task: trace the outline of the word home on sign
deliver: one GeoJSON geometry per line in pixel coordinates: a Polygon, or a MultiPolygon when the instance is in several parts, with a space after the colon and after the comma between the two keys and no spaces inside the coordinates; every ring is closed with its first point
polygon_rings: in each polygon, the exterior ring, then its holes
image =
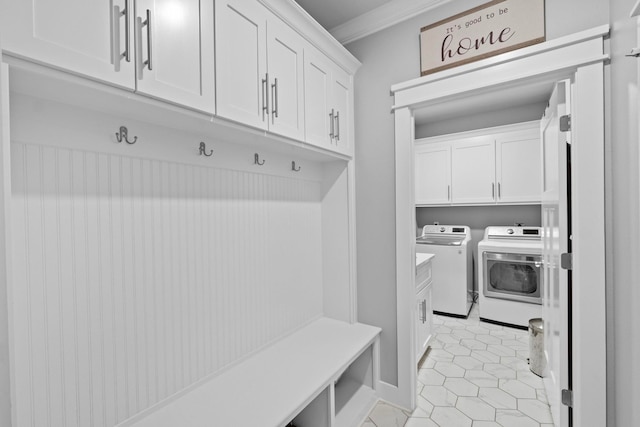
{"type": "Polygon", "coordinates": [[[420,33],[421,51],[421,75],[425,75],[544,41],[545,37],[544,14],[544,0],[495,0],[478,7],[422,28],[420,33]]]}

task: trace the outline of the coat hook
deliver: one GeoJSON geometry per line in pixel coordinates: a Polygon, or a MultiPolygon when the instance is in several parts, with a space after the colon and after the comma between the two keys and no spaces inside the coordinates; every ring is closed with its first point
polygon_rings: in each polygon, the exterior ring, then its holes
{"type": "Polygon", "coordinates": [[[205,142],[200,142],[199,149],[199,154],[202,155],[209,157],[210,156],[213,154],[213,150],[211,149],[207,155],[206,150],[206,146],[205,142]]]}
{"type": "Polygon", "coordinates": [[[254,164],[262,166],[265,162],[265,160],[260,161],[258,152],[257,154],[256,152],[254,155],[254,164]]]}
{"type": "Polygon", "coordinates": [[[296,169],[296,165],[295,161],[292,161],[292,170],[297,172],[301,170],[301,167],[298,166],[296,169]]]}
{"type": "Polygon", "coordinates": [[[134,141],[129,141],[128,136],[128,131],[127,127],[123,126],[121,126],[118,133],[116,133],[116,137],[118,142],[120,143],[124,140],[127,144],[132,144],[136,143],[137,139],[138,139],[136,135],[133,140],[134,141]]]}

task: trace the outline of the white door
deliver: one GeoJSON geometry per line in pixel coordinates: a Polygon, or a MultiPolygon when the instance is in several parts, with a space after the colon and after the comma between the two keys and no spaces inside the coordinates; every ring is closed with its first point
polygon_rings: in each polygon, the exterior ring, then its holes
{"type": "Polygon", "coordinates": [[[27,57],[56,67],[74,72],[134,90],[135,76],[133,45],[133,0],[90,1],[84,0],[33,0],[25,1],[3,0],[0,4],[0,29],[2,27],[3,49],[18,56],[27,57]]]}
{"type": "Polygon", "coordinates": [[[178,2],[174,0],[136,0],[135,27],[137,76],[137,91],[149,95],[210,113],[215,113],[214,64],[213,3],[209,1],[185,0],[178,2]]]}
{"type": "Polygon", "coordinates": [[[479,137],[454,143],[452,149],[452,203],[494,203],[496,194],[495,175],[495,147],[494,140],[490,137],[479,137]]]}
{"type": "Polygon", "coordinates": [[[267,22],[267,51],[269,82],[269,111],[270,115],[269,126],[270,131],[299,140],[304,140],[304,39],[279,19],[274,17],[267,22]]]}
{"type": "Polygon", "coordinates": [[[416,145],[415,150],[415,203],[418,205],[447,204],[451,203],[451,147],[449,143],[442,144],[430,144],[416,145]]]}
{"type": "Polygon", "coordinates": [[[304,65],[305,81],[305,141],[314,145],[328,149],[331,145],[330,103],[331,65],[328,60],[313,48],[309,48],[305,50],[305,61],[304,65]]]}
{"type": "Polygon", "coordinates": [[[267,101],[268,91],[266,55],[266,12],[258,2],[249,2],[245,0],[217,0],[215,3],[216,61],[217,115],[252,126],[266,129],[268,121],[267,101]]]}
{"type": "Polygon", "coordinates": [[[346,154],[352,154],[353,150],[351,139],[351,130],[349,126],[351,122],[351,111],[350,107],[351,89],[352,85],[350,76],[345,72],[334,65],[332,72],[331,87],[332,92],[331,96],[332,102],[332,106],[335,110],[333,117],[334,122],[333,133],[333,146],[335,150],[346,154]]]}
{"type": "Polygon", "coordinates": [[[568,214],[570,203],[568,176],[568,170],[570,147],[570,133],[561,131],[559,120],[570,112],[570,83],[564,80],[556,85],[541,123],[542,154],[543,168],[542,175],[543,195],[542,207],[544,283],[543,308],[544,334],[544,346],[548,372],[544,379],[545,386],[554,422],[557,427],[569,427],[568,407],[561,403],[561,389],[570,389],[570,371],[569,348],[571,335],[569,321],[571,314],[569,295],[570,278],[569,271],[562,269],[560,264],[561,254],[570,252],[570,218],[568,214]]]}

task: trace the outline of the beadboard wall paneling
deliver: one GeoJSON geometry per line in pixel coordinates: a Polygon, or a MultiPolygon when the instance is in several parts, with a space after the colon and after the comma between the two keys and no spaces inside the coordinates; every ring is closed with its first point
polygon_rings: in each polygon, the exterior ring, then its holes
{"type": "Polygon", "coordinates": [[[172,161],[122,155],[82,149],[20,141],[19,135],[29,133],[18,120],[12,147],[12,271],[10,319],[13,342],[12,356],[17,420],[19,426],[112,426],[235,362],[322,314],[322,184],[318,181],[189,164],[177,157],[172,161]]]}

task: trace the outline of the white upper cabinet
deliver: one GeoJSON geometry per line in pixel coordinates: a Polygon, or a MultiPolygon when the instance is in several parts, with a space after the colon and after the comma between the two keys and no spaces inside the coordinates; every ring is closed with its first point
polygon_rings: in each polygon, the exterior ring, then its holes
{"type": "Polygon", "coordinates": [[[451,203],[451,148],[450,144],[443,144],[434,143],[430,144],[417,144],[415,148],[415,204],[420,205],[448,204],[451,203]]]}
{"type": "Polygon", "coordinates": [[[496,167],[497,203],[528,202],[535,202],[540,203],[542,190],[541,165],[541,151],[539,131],[535,129],[510,133],[499,136],[496,140],[496,167]]]}
{"type": "Polygon", "coordinates": [[[541,203],[541,155],[539,131],[537,121],[416,140],[415,157],[415,205],[429,205],[516,204],[541,203]]]}
{"type": "Polygon", "coordinates": [[[267,91],[266,34],[266,10],[257,3],[244,0],[216,0],[216,57],[217,113],[221,116],[253,126],[265,128],[267,123],[267,111],[266,96],[267,91]]]}
{"type": "Polygon", "coordinates": [[[26,1],[2,0],[0,7],[2,11],[0,25],[4,50],[15,55],[88,76],[130,89],[135,89],[134,55],[132,42],[134,14],[128,0],[98,1],[76,0],[30,0],[26,1]]]}
{"type": "Polygon", "coordinates": [[[244,0],[216,0],[216,34],[218,42],[216,47],[217,67],[217,110],[219,115],[251,126],[267,130],[296,139],[302,139],[304,135],[303,66],[304,39],[279,19],[258,3],[244,0]]]}
{"type": "Polygon", "coordinates": [[[494,140],[490,137],[479,137],[463,141],[455,142],[452,146],[452,202],[459,204],[491,203],[495,201],[496,188],[495,181],[495,149],[494,140]]]}
{"type": "Polygon", "coordinates": [[[352,154],[353,150],[352,135],[352,128],[351,124],[353,120],[351,107],[352,87],[351,77],[341,69],[334,65],[332,72],[331,86],[334,112],[333,113],[334,126],[333,131],[333,138],[334,150],[345,154],[352,154]]]}
{"type": "Polygon", "coordinates": [[[136,45],[137,91],[196,109],[213,113],[215,108],[214,71],[214,33],[213,28],[214,18],[213,3],[209,1],[189,0],[135,0],[135,35],[136,45]]]}
{"type": "Polygon", "coordinates": [[[351,77],[335,64],[315,49],[310,48],[305,51],[304,71],[305,75],[305,141],[314,145],[347,154],[353,154],[352,130],[352,98],[353,94],[351,77]]]}
{"type": "Polygon", "coordinates": [[[214,112],[215,101],[214,97],[213,4],[196,0],[173,1],[169,0],[122,0],[102,1],[68,0],[52,1],[44,0],[16,1],[2,0],[2,25],[3,49],[12,54],[119,86],[165,100],[208,112],[214,112]]]}
{"type": "Polygon", "coordinates": [[[274,18],[267,22],[267,69],[269,77],[268,99],[269,105],[268,111],[270,116],[269,125],[270,131],[303,141],[304,134],[304,40],[287,25],[278,19],[274,18]]]}
{"type": "Polygon", "coordinates": [[[331,142],[331,122],[332,118],[330,105],[332,80],[331,64],[329,60],[318,52],[308,48],[305,52],[304,68],[305,78],[305,140],[309,143],[322,147],[330,146],[331,142]]]}

